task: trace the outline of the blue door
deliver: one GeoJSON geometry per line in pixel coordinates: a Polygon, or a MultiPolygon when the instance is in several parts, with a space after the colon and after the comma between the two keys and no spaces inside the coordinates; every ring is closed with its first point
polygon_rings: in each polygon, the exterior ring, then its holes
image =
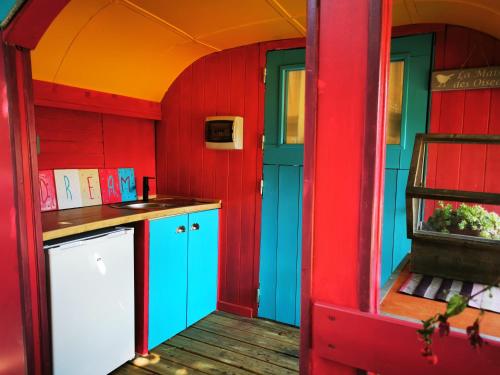
{"type": "Polygon", "coordinates": [[[294,49],[269,52],[267,56],[265,104],[265,129],[264,152],[260,261],[259,316],[281,322],[298,326],[300,322],[300,291],[302,208],[303,164],[304,113],[305,87],[305,49],[294,49]]]}
{"type": "Polygon", "coordinates": [[[188,266],[187,275],[188,279],[187,306],[187,326],[189,326],[216,310],[217,294],[218,244],[218,210],[212,210],[189,214],[189,223],[188,227],[189,231],[188,242],[188,266]]]}
{"type": "Polygon", "coordinates": [[[150,221],[149,290],[149,315],[148,338],[148,350],[155,347],[186,328],[187,300],[187,279],[188,215],[180,215],[150,221]]]}
{"type": "Polygon", "coordinates": [[[429,85],[431,69],[433,36],[429,34],[415,36],[394,38],[391,44],[391,63],[389,80],[386,147],[386,165],[385,180],[383,226],[381,270],[381,286],[386,283],[394,270],[399,266],[411,249],[411,242],[407,239],[406,226],[405,192],[415,135],[426,132],[428,115],[429,85]]]}

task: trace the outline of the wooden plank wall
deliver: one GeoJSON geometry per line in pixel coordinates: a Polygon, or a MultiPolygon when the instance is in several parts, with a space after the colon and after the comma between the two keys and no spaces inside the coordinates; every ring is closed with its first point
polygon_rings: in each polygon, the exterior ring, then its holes
{"type": "Polygon", "coordinates": [[[270,49],[290,48],[304,45],[304,40],[256,44],[227,50],[204,57],[187,68],[170,87],[162,102],[163,120],[156,125],[158,189],[160,193],[177,194],[222,199],[220,250],[219,308],[231,312],[248,316],[256,313],[256,291],[258,283],[258,259],[260,228],[260,211],[261,201],[259,191],[260,178],[262,173],[262,160],[260,138],[263,131],[263,96],[262,69],[265,64],[265,50],[270,49]],[[209,150],[204,147],[204,118],[211,115],[240,115],[244,117],[244,151],[219,151],[209,150]]]}
{"type": "MultiPolygon", "coordinates": [[[[453,189],[483,191],[500,193],[500,146],[476,146],[436,145],[430,148],[427,180],[428,186],[453,189]]],[[[500,134],[500,89],[484,89],[482,90],[464,90],[432,93],[431,102],[430,133],[487,134],[500,134]]],[[[467,28],[455,26],[446,26],[444,30],[436,33],[435,60],[435,70],[467,67],[478,67],[490,65],[500,65],[500,41],[490,36],[467,28]]],[[[426,214],[432,213],[433,204],[428,203],[426,214]]],[[[488,207],[500,213],[500,208],[488,207]]]]}
{"type": "MultiPolygon", "coordinates": [[[[134,168],[137,184],[138,194],[142,196],[142,176],[156,176],[154,121],[150,120],[98,113],[36,106],[35,113],[37,133],[40,139],[40,153],[38,157],[39,169],[76,168],[107,168],[130,167],[134,168]]],[[[155,194],[155,188],[153,183],[151,194],[155,194]]]]}

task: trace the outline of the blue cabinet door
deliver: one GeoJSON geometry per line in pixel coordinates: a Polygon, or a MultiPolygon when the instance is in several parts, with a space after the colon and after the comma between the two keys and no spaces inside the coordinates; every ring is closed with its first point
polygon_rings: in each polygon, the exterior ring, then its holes
{"type": "Polygon", "coordinates": [[[218,210],[213,210],[189,214],[188,261],[188,266],[187,270],[188,276],[187,311],[187,324],[188,326],[196,322],[216,310],[217,293],[218,255],[218,210]]]}
{"type": "Polygon", "coordinates": [[[163,342],[186,328],[187,284],[187,255],[188,233],[188,215],[181,215],[150,221],[150,247],[149,270],[149,314],[148,337],[148,349],[152,349],[163,342]]]}

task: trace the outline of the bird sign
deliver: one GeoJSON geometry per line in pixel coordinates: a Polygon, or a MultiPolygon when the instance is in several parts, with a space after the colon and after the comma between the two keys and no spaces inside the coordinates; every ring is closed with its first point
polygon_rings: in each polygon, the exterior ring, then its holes
{"type": "Polygon", "coordinates": [[[440,71],[436,71],[432,73],[431,87],[432,91],[466,90],[475,89],[500,88],[500,66],[491,66],[493,67],[488,67],[465,69],[460,69],[440,71]]]}

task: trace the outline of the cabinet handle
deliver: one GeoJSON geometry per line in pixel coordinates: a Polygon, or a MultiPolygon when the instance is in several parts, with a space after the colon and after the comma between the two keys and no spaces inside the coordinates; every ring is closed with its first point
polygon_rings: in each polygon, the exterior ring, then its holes
{"type": "Polygon", "coordinates": [[[176,229],[176,233],[182,233],[186,232],[186,230],[185,226],[182,225],[180,226],[176,229]]]}
{"type": "Polygon", "coordinates": [[[198,223],[194,223],[194,225],[193,223],[190,229],[191,231],[195,231],[200,229],[200,225],[198,223]]]}

